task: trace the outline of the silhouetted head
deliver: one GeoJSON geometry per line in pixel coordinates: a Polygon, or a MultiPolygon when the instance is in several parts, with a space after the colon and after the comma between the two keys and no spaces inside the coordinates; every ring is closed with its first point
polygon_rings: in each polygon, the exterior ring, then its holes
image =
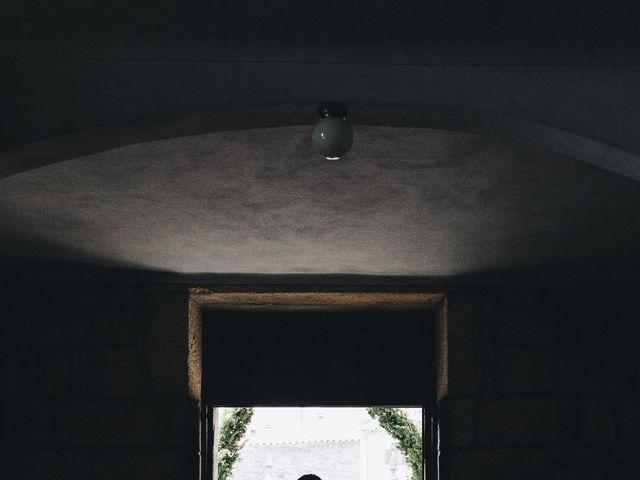
{"type": "Polygon", "coordinates": [[[297,480],[322,480],[317,475],[311,474],[306,474],[302,476],[297,480]]]}

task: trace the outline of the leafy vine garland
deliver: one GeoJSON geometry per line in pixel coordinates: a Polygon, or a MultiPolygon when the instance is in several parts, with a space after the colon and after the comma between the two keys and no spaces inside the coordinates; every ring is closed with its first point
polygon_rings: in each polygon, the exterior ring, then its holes
{"type": "Polygon", "coordinates": [[[247,427],[253,416],[253,408],[244,407],[233,409],[230,416],[224,420],[220,430],[218,457],[218,480],[226,480],[231,473],[234,464],[240,455],[240,451],[244,443],[243,440],[247,427]]]}
{"type": "Polygon", "coordinates": [[[398,441],[398,448],[404,455],[412,471],[412,480],[423,480],[423,450],[422,437],[421,433],[416,426],[401,409],[397,408],[383,407],[371,407],[366,410],[372,418],[377,419],[381,427],[389,433],[394,439],[398,441]]]}

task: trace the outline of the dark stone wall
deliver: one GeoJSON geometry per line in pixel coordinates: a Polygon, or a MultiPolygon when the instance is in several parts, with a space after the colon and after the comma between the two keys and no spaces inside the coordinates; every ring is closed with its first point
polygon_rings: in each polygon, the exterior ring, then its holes
{"type": "Polygon", "coordinates": [[[64,286],[31,285],[5,288],[1,296],[0,325],[0,478],[13,480],[50,479],[173,479],[197,477],[197,431],[197,405],[184,392],[166,393],[153,378],[150,370],[148,333],[166,295],[147,293],[141,286],[79,285],[64,286]]]}
{"type": "Polygon", "coordinates": [[[449,372],[449,396],[442,406],[442,447],[444,478],[459,479],[545,479],[640,478],[640,330],[638,310],[632,292],[586,290],[521,290],[516,292],[499,289],[475,294],[450,295],[449,328],[450,367],[449,372]]]}
{"type": "MultiPolygon", "coordinates": [[[[0,301],[0,479],[174,479],[197,478],[198,426],[196,401],[190,398],[186,367],[185,321],[157,323],[158,318],[187,316],[188,300],[185,291],[134,285],[24,285],[4,285],[0,301]],[[170,371],[167,365],[183,365],[170,371]]],[[[443,479],[545,479],[640,478],[640,320],[633,292],[555,289],[508,290],[504,289],[469,289],[449,293],[448,337],[449,357],[449,395],[441,406],[443,479]]]]}

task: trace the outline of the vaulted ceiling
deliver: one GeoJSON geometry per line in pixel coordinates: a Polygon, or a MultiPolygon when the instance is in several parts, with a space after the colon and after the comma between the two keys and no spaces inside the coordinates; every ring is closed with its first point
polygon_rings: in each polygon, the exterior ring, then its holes
{"type": "MultiPolygon", "coordinates": [[[[441,278],[513,278],[513,272],[527,272],[524,277],[630,281],[640,264],[640,103],[640,49],[624,10],[591,9],[576,16],[578,6],[485,4],[486,8],[402,2],[394,9],[380,3],[363,10],[334,6],[339,15],[295,16],[282,0],[266,8],[262,2],[214,3],[188,13],[167,1],[140,20],[136,13],[150,6],[83,8],[68,1],[47,16],[46,7],[23,1],[7,10],[0,60],[6,73],[2,118],[9,119],[0,138],[0,258],[107,266],[173,274],[330,274],[441,278]],[[340,100],[352,103],[355,137],[354,151],[342,161],[328,164],[311,150],[310,133],[316,101],[340,100]],[[396,20],[381,32],[386,12],[396,20]],[[524,28],[526,18],[543,29],[524,28]]],[[[630,15],[636,6],[624,3],[630,15]]]]}

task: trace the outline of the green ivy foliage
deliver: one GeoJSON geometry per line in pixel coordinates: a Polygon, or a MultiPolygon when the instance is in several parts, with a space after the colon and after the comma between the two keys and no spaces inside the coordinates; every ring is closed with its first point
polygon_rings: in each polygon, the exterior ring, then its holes
{"type": "Polygon", "coordinates": [[[366,410],[372,418],[377,419],[382,428],[386,430],[392,437],[398,441],[398,448],[404,455],[412,471],[412,480],[423,480],[423,450],[422,437],[421,433],[416,426],[401,409],[397,408],[383,407],[371,407],[366,410]]]}
{"type": "Polygon", "coordinates": [[[253,416],[253,408],[243,408],[233,408],[230,416],[224,421],[221,427],[219,440],[218,459],[218,480],[226,480],[230,474],[234,464],[240,455],[240,450],[243,445],[242,440],[245,434],[247,427],[253,416]]]}

